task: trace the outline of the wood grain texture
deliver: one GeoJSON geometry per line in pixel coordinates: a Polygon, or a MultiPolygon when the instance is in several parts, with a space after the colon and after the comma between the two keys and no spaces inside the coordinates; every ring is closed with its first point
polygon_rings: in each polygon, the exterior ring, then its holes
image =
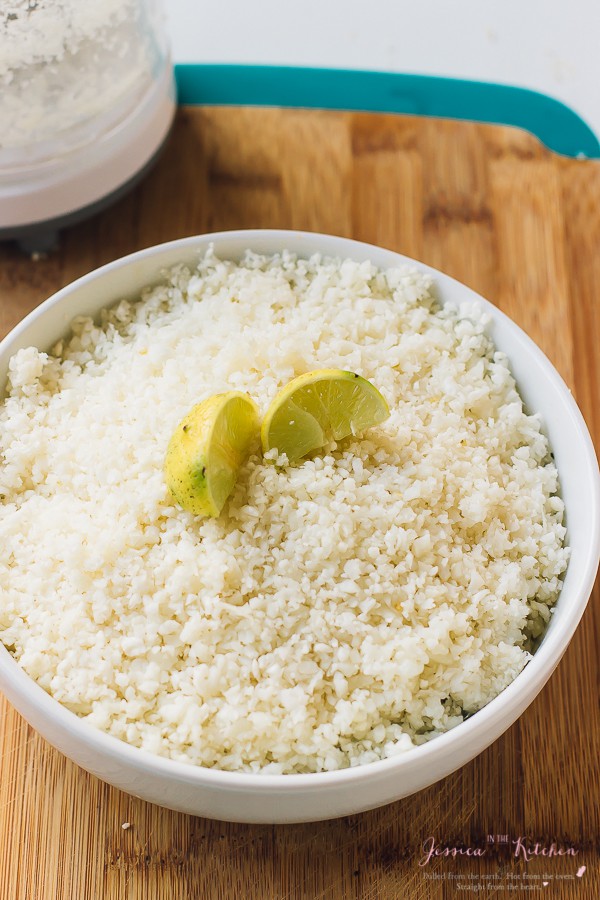
{"type": "MultiPolygon", "coordinates": [[[[34,263],[10,245],[0,246],[0,335],[58,288],[102,263],[148,245],[200,232],[241,227],[283,227],[330,232],[380,244],[423,260],[466,282],[510,314],[544,349],[575,393],[596,440],[600,442],[600,300],[600,167],[597,163],[556,158],[525,133],[506,128],[368,114],[228,108],[182,110],[163,158],[144,182],[114,208],[64,233],[58,252],[34,263]]],[[[447,874],[566,874],[585,864],[584,877],[533,885],[560,898],[599,898],[600,781],[598,763],[600,730],[598,653],[600,601],[597,589],[576,635],[552,680],[518,722],[472,763],[420,794],[373,812],[324,823],[278,827],[223,824],[166,811],[116,791],[75,767],[36,735],[3,700],[0,707],[0,899],[5,900],[197,900],[263,900],[428,898],[439,900],[464,894],[447,874]],[[578,858],[510,864],[506,851],[489,848],[484,860],[439,860],[426,870],[418,866],[423,841],[431,835],[444,844],[484,845],[488,833],[570,843],[578,848],[578,858]]],[[[532,890],[494,891],[480,881],[480,897],[517,896],[532,890]]]]}

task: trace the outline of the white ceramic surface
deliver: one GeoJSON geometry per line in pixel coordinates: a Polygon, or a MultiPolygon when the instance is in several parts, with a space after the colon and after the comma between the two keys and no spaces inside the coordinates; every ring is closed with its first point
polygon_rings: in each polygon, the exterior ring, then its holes
{"type": "MultiPolygon", "coordinates": [[[[534,699],[558,663],[584,611],[594,581],[600,553],[600,478],[592,442],[582,417],[566,385],[540,350],[516,325],[470,289],[431,269],[441,300],[483,304],[493,317],[491,332],[498,347],[506,352],[529,410],[541,411],[555,454],[567,511],[568,540],[573,554],[550,626],[536,655],[515,681],[491,703],[458,727],[407,754],[352,769],[305,775],[254,775],[199,768],[148,754],[94,729],[49,696],[27,676],[2,646],[0,650],[0,687],[10,701],[49,742],[88,771],[129,793],[171,808],[198,815],[233,821],[280,823],[325,819],[370,809],[418,791],[468,762],[507,729],[534,699]]],[[[34,311],[0,344],[0,390],[4,386],[8,359],[19,348],[32,345],[46,349],[66,331],[73,316],[93,313],[121,296],[130,296],[159,278],[161,269],[181,261],[192,261],[213,241],[218,254],[235,258],[247,248],[269,253],[286,247],[303,256],[316,252],[370,261],[383,268],[411,261],[390,251],[333,236],[281,231],[245,231],[192,237],[144,250],[103,267],[64,288],[34,311]]]]}
{"type": "Polygon", "coordinates": [[[600,58],[597,51],[600,28],[600,5],[597,0],[501,0],[455,0],[446,3],[434,0],[370,0],[368,5],[362,0],[304,0],[300,16],[294,4],[283,4],[278,0],[261,0],[251,4],[244,0],[212,5],[209,17],[198,0],[169,0],[166,6],[175,63],[239,63],[312,66],[410,73],[514,85],[539,91],[560,100],[580,115],[600,138],[600,93],[597,87],[600,70],[600,58]]]}

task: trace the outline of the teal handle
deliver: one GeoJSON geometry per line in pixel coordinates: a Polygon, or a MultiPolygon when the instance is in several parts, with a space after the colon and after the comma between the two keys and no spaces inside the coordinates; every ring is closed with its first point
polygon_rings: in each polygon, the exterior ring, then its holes
{"type": "Polygon", "coordinates": [[[441,77],[369,71],[258,65],[179,64],[175,67],[179,102],[183,104],[273,106],[395,113],[458,119],[520,127],[532,133],[551,150],[569,157],[600,158],[600,143],[591,129],[576,113],[563,103],[542,93],[518,87],[441,77]]]}

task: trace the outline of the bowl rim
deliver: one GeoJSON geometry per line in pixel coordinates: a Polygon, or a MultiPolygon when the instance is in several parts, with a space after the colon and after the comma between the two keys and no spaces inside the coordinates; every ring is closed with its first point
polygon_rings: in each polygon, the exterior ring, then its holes
{"type": "MultiPolygon", "coordinates": [[[[330,786],[351,785],[363,780],[394,773],[400,776],[404,770],[418,762],[419,767],[438,760],[468,742],[485,746],[485,733],[491,734],[488,745],[501,733],[493,730],[505,709],[509,720],[502,730],[513,723],[540,691],[563,655],[583,614],[594,584],[600,556],[600,475],[594,446],[582,414],[562,377],[538,346],[512,319],[472,289],[448,275],[417,260],[383,247],[339,236],[287,229],[249,229],[216,232],[181,238],[142,249],[100,266],[58,290],[20,321],[0,342],[0,359],[34,322],[67,297],[94,281],[137,262],[175,250],[188,251],[207,249],[210,244],[244,241],[247,247],[266,242],[294,252],[293,242],[314,243],[316,253],[348,258],[358,255],[386,256],[390,262],[376,264],[380,267],[412,265],[433,276],[443,297],[445,286],[453,286],[467,300],[476,302],[495,319],[505,322],[519,340],[522,349],[535,357],[548,381],[566,404],[574,440],[583,449],[590,478],[591,529],[584,559],[579,565],[576,579],[571,588],[572,603],[562,611],[560,627],[549,629],[535,654],[515,679],[491,701],[466,720],[428,742],[395,756],[361,765],[320,772],[284,774],[223,770],[161,756],[127,743],[91,725],[64,706],[33,680],[0,641],[0,673],[11,687],[10,694],[23,697],[45,717],[88,749],[137,770],[141,774],[166,777],[195,786],[241,792],[283,789],[295,793],[318,791],[330,786]],[[518,697],[527,687],[525,703],[518,697]]],[[[118,300],[117,295],[105,304],[110,305],[118,300]]]]}

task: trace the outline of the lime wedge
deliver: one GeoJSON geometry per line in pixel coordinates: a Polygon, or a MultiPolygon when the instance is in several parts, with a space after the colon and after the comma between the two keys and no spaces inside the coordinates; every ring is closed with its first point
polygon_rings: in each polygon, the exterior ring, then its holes
{"type": "Polygon", "coordinates": [[[194,407],[177,426],[168,445],[165,461],[165,476],[167,485],[175,501],[184,509],[196,515],[215,517],[219,515],[234,486],[240,466],[248,456],[253,440],[258,433],[259,419],[257,406],[247,394],[235,391],[230,391],[212,396],[194,407]]]}
{"type": "Polygon", "coordinates": [[[285,453],[289,463],[295,462],[309,453],[322,447],[331,440],[338,441],[350,435],[357,435],[387,419],[390,413],[386,401],[374,385],[356,373],[335,369],[322,369],[299,376],[279,391],[268,409],[262,425],[261,436],[264,453],[276,447],[279,454],[285,453]]]}

